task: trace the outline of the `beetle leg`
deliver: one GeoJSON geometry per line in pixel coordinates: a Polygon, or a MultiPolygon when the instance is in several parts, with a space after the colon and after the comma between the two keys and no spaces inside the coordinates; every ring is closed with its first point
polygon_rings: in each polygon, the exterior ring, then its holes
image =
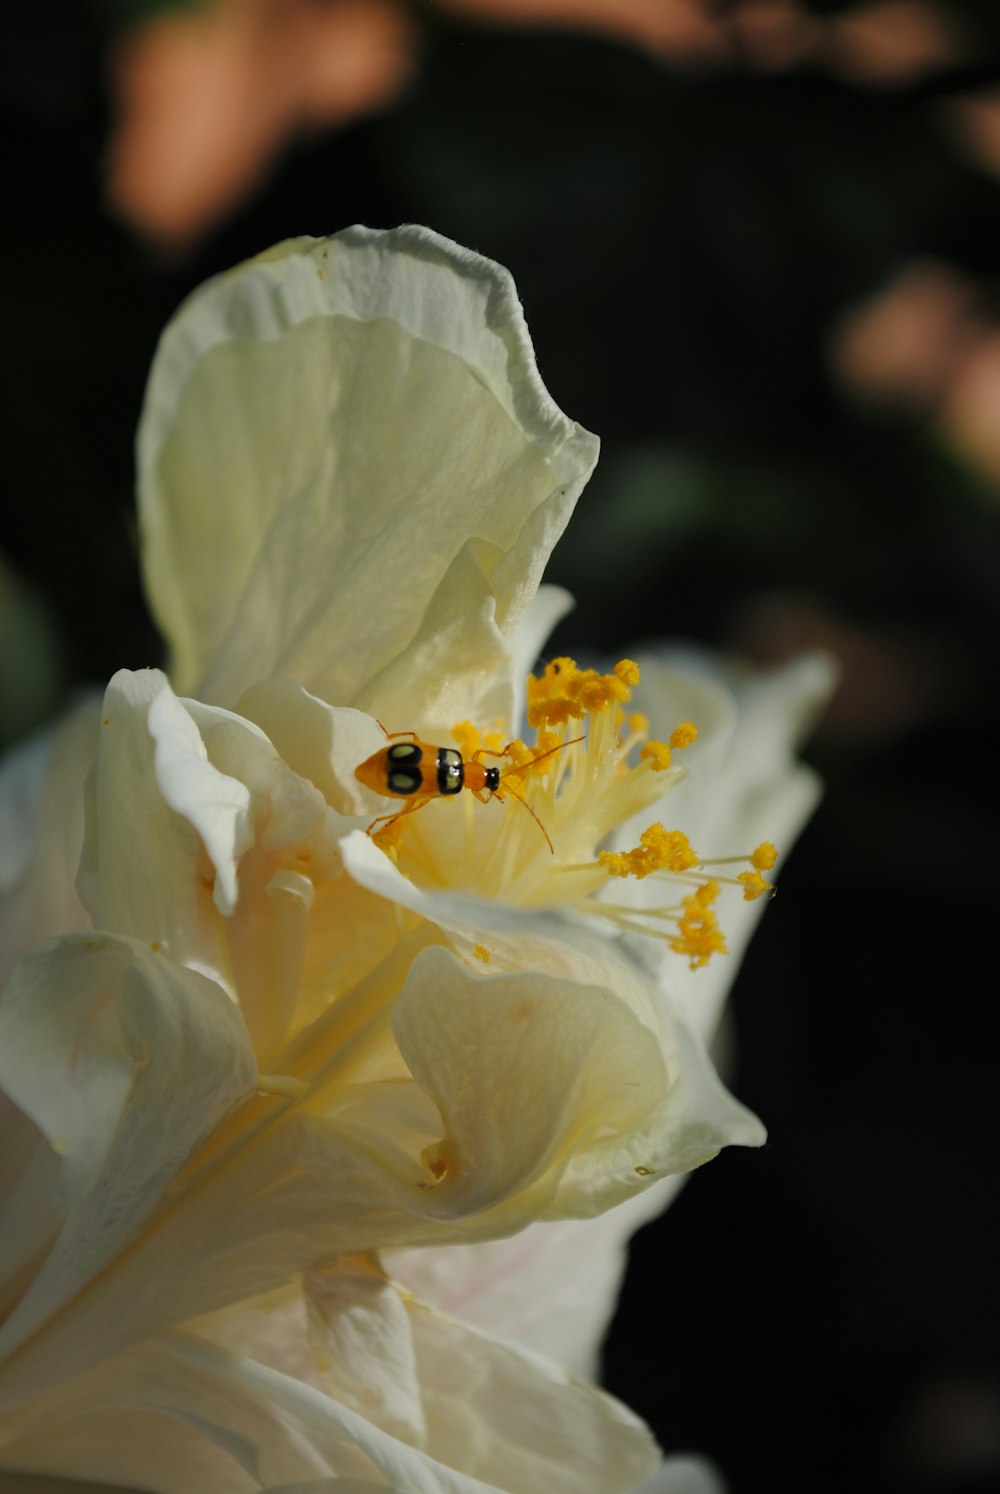
{"type": "Polygon", "coordinates": [[[367,830],[367,835],[372,836],[376,826],[381,826],[387,829],[399,819],[413,813],[422,808],[431,801],[432,796],[422,796],[409,800],[404,808],[397,812],[379,817],[372,821],[367,830]]]}
{"type": "Polygon", "coordinates": [[[394,740],[402,738],[409,738],[414,742],[420,741],[417,735],[414,731],[406,731],[393,733],[389,733],[381,721],[376,718],[376,723],[387,740],[394,740]]]}

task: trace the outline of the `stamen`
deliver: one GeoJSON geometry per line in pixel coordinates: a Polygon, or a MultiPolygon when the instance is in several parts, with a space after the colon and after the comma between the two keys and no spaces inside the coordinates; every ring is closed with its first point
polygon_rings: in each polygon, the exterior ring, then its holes
{"type": "Polygon", "coordinates": [[[688,956],[691,970],[704,967],[714,953],[723,954],[728,953],[723,935],[714,912],[710,905],[718,895],[719,888],[716,882],[708,882],[684,901],[684,913],[680,921],[678,937],[670,942],[670,947],[674,952],[688,956]]]}
{"type": "MultiPolygon", "coordinates": [[[[377,838],[397,860],[405,843],[406,874],[428,875],[439,885],[464,885],[518,907],[568,907],[612,922],[620,929],[662,939],[696,970],[727,948],[714,906],[722,885],[740,888],[747,901],[774,891],[764,875],[776,863],[777,849],[765,840],[749,855],[709,860],[699,855],[684,833],[658,822],[648,826],[633,849],[598,852],[597,847],[622,824],[658,802],[683,773],[674,756],[698,740],[695,723],[681,720],[664,741],[649,740],[649,718],[626,707],[640,674],[634,661],[623,659],[608,673],[579,668],[573,659],[560,656],[527,681],[527,718],[536,735],[533,745],[520,739],[505,742],[499,731],[482,731],[469,721],[458,723],[451,732],[464,758],[502,757],[499,789],[487,798],[518,799],[537,824],[528,828],[521,811],[494,812],[491,827],[483,823],[473,795],[465,796],[465,835],[452,841],[450,862],[428,867],[430,846],[411,818],[393,820],[377,838]],[[601,900],[613,877],[673,883],[673,893],[651,908],[601,900]]],[[[485,962],[490,958],[486,946],[476,946],[472,955],[485,962]]]]}
{"type": "Polygon", "coordinates": [[[674,730],[670,738],[670,746],[677,750],[683,750],[696,740],[698,733],[697,727],[688,720],[679,724],[674,730]]]}
{"type": "Polygon", "coordinates": [[[766,881],[758,870],[738,874],[737,881],[743,885],[744,900],[751,901],[768,892],[773,893],[774,889],[772,884],[766,881]]]}
{"type": "Polygon", "coordinates": [[[657,871],[682,872],[700,864],[699,859],[694,852],[687,837],[680,831],[667,831],[661,823],[655,823],[642,833],[639,847],[624,853],[601,852],[598,861],[614,876],[623,877],[631,875],[640,880],[657,871]]]}
{"type": "Polygon", "coordinates": [[[672,760],[671,746],[658,741],[647,741],[640,750],[640,760],[648,760],[654,772],[660,772],[670,767],[672,760]]]}
{"type": "Polygon", "coordinates": [[[570,719],[578,720],[588,715],[605,711],[610,704],[626,702],[639,679],[639,667],[631,660],[620,660],[611,674],[601,675],[595,669],[580,670],[572,659],[561,657],[547,664],[541,677],[529,676],[527,694],[527,717],[530,725],[536,729],[546,723],[551,726],[567,724],[570,719]]]}

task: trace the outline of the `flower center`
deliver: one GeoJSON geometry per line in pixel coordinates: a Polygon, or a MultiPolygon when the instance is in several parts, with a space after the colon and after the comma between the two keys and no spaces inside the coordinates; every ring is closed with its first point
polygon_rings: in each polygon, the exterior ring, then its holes
{"type": "Polygon", "coordinates": [[[536,740],[505,742],[499,730],[483,731],[468,721],[452,731],[466,762],[494,758],[500,769],[498,787],[477,800],[463,793],[464,817],[453,804],[432,802],[420,813],[401,816],[376,836],[377,842],[417,884],[463,890],[520,907],[562,907],[610,921],[622,929],[664,939],[696,969],[727,947],[713,906],[726,883],[740,888],[749,900],[773,890],[762,874],[773,866],[778,852],[767,842],[746,855],[707,859],[694,850],[684,832],[656,822],[644,829],[635,848],[615,851],[601,848],[620,827],[662,799],[685,773],[675,757],[696,742],[697,729],[691,722],[679,722],[666,742],[650,740],[647,718],[626,708],[640,676],[636,663],[622,659],[609,674],[579,668],[571,658],[557,658],[527,682],[527,720],[536,740]],[[662,890],[664,897],[613,900],[609,892],[618,879],[633,879],[662,890]],[[742,864],[749,869],[729,876],[722,868],[742,864]]]}

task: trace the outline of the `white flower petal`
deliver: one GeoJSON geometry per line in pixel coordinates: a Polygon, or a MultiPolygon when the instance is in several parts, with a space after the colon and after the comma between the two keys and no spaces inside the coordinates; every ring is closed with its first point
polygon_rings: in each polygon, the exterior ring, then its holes
{"type": "MultiPolygon", "coordinates": [[[[699,725],[698,741],[684,753],[686,776],[663,801],[617,836],[620,844],[635,844],[643,826],[658,817],[687,834],[699,853],[708,857],[749,853],[764,839],[776,844],[781,854],[777,870],[782,871],[792,843],[816,806],[822,790],[817,775],[793,756],[831,693],[834,681],[833,662],[823,654],[808,654],[769,674],[749,671],[727,676],[715,655],[687,650],[677,662],[641,657],[640,705],[649,713],[652,733],[667,736],[679,719],[691,719],[699,725]]],[[[767,904],[765,897],[749,902],[734,894],[718,905],[730,955],[693,972],[680,962],[670,972],[671,984],[700,1033],[713,1034],[742,955],[767,904]]],[[[647,883],[624,883],[628,898],[637,906],[657,901],[652,879],[647,883]]]]}
{"type": "Polygon", "coordinates": [[[648,1027],[655,1027],[656,1016],[650,996],[614,940],[597,933],[579,919],[558,910],[517,908],[462,892],[424,892],[403,876],[369,836],[355,831],[339,843],[345,869],[356,884],[442,928],[458,951],[472,961],[481,942],[488,945],[491,971],[508,973],[528,970],[608,988],[648,1027]]]}
{"type": "Polygon", "coordinates": [[[612,941],[555,914],[515,909],[456,894],[422,894],[400,875],[368,837],[356,832],[340,843],[346,869],[359,883],[439,924],[462,952],[471,956],[474,943],[480,936],[498,956],[489,969],[532,970],[613,992],[623,1016],[636,1016],[665,1063],[667,1079],[657,1081],[645,1120],[590,1141],[568,1166],[550,1217],[590,1216],[648,1187],[654,1178],[700,1166],[727,1144],[760,1145],[766,1137],[761,1123],[729,1094],[715,1072],[694,1023],[667,988],[666,965],[672,974],[679,962],[652,940],[628,938],[612,941]]]}
{"type": "Polygon", "coordinates": [[[334,1262],[330,1269],[306,1280],[315,1341],[331,1368],[333,1393],[386,1429],[393,1429],[400,1414],[399,1403],[386,1392],[408,1386],[407,1431],[437,1460],[515,1494],[625,1494],[650,1467],[656,1455],[652,1439],[639,1420],[611,1397],[574,1381],[552,1363],[489,1337],[406,1297],[361,1262],[334,1262]],[[399,1365],[399,1380],[393,1381],[392,1359],[399,1365]]]}
{"type": "Polygon", "coordinates": [[[130,1480],[152,1494],[249,1494],[253,1491],[308,1487],[343,1494],[372,1490],[385,1494],[497,1494],[496,1487],[448,1466],[388,1435],[364,1417],[310,1387],[188,1335],[176,1334],[147,1342],[38,1401],[15,1416],[0,1420],[0,1463],[34,1471],[130,1480]]]}
{"type": "Polygon", "coordinates": [[[46,938],[86,927],[90,921],[76,893],[75,880],[83,839],[83,786],[96,747],[99,701],[88,698],[68,713],[55,727],[35,736],[7,756],[0,768],[0,981],[22,955],[46,938]]]}
{"type": "MultiPolygon", "coordinates": [[[[306,1280],[311,1306],[309,1332],[324,1367],[326,1386],[341,1401],[386,1431],[398,1431],[400,1410],[409,1426],[408,1440],[442,1462],[518,1494],[570,1490],[586,1494],[630,1487],[650,1458],[652,1443],[639,1422],[613,1400],[576,1382],[535,1355],[519,1353],[466,1326],[431,1311],[407,1291],[402,1297],[370,1261],[339,1259],[306,1280]],[[409,1411],[401,1399],[408,1389],[409,1411]]],[[[320,1386],[319,1373],[308,1349],[305,1311],[301,1292],[290,1289],[200,1320],[194,1330],[233,1351],[320,1386]]],[[[391,1253],[394,1261],[431,1257],[462,1274],[462,1263],[480,1247],[450,1247],[436,1250],[391,1253]]],[[[549,1226],[546,1232],[565,1245],[571,1230],[593,1239],[591,1224],[549,1226]]],[[[524,1236],[481,1249],[515,1249],[524,1236]]],[[[515,1274],[523,1258],[511,1253],[508,1273],[515,1274]]],[[[534,1302],[535,1311],[546,1311],[541,1294],[534,1302]]],[[[481,1278],[479,1284],[489,1292],[495,1283],[481,1278]]]]}
{"type": "Polygon", "coordinates": [[[548,1220],[530,1225],[515,1236],[499,1240],[385,1251],[382,1259],[389,1274],[421,1299],[495,1337],[543,1354],[582,1379],[600,1379],[599,1348],[613,1313],[626,1266],[628,1240],[643,1223],[661,1213],[682,1182],[677,1176],[660,1180],[655,1186],[592,1219],[548,1220]]]}
{"type": "MultiPolygon", "coordinates": [[[[449,607],[496,629],[490,652],[514,630],[596,458],[597,441],[559,413],[539,380],[519,305],[507,272],[424,229],[402,228],[389,234],[353,228],[329,240],[294,240],[210,283],[191,298],[165,334],[152,371],[139,440],[141,511],[147,581],[157,615],[171,642],[179,688],[230,704],[255,680],[286,673],[329,702],[355,704],[374,677],[404,656],[416,692],[436,683],[418,674],[436,660],[427,619],[440,619],[439,587],[450,591],[449,607]]],[[[484,659],[458,659],[480,680],[484,659]]]]}
{"type": "Polygon", "coordinates": [[[440,1169],[441,1181],[428,1200],[428,1209],[440,1217],[472,1214],[507,1203],[513,1221],[528,1222],[523,1212],[530,1187],[554,1166],[557,1174],[574,1153],[610,1136],[624,1138],[639,1124],[664,1088],[663,1061],[648,1031],[618,999],[607,990],[530,971],[509,975],[477,975],[447,951],[432,948],[415,960],[407,985],[394,1010],[393,1028],[400,1050],[416,1080],[438,1105],[446,1129],[443,1141],[434,1150],[432,1170],[440,1169]]]}
{"type": "Polygon", "coordinates": [[[155,744],[154,769],[157,785],[164,801],[196,830],[215,872],[214,903],[224,916],[233,912],[238,899],[237,872],[238,860],[254,841],[250,793],[245,783],[220,771],[208,761],[208,752],[193,718],[167,686],[152,699],[147,716],[148,730],[155,744]]]}
{"type": "Polygon", "coordinates": [[[280,677],[254,684],[239,700],[239,711],[265,731],[282,759],[319,789],[333,809],[342,815],[371,817],[370,796],[355,777],[355,768],[386,744],[384,736],[371,716],[352,708],[331,706],[288,678],[280,677]]]}
{"type": "MultiPolygon", "coordinates": [[[[148,670],[115,674],[105,694],[95,766],[88,785],[87,823],[78,884],[81,899],[97,927],[125,933],[146,943],[156,943],[175,959],[214,972],[215,940],[212,930],[212,869],[195,826],[163,797],[155,760],[156,745],[149,729],[150,706],[161,695],[173,704],[168,715],[177,724],[179,707],[162,672],[148,670]]],[[[206,791],[210,804],[221,777],[203,760],[189,717],[172,741],[162,721],[161,765],[169,790],[180,805],[187,805],[185,766],[194,768],[193,787],[206,791]]],[[[249,822],[245,811],[250,797],[239,786],[220,785],[223,825],[212,846],[223,870],[223,886],[231,893],[235,886],[235,866],[223,852],[243,843],[249,822]]],[[[209,811],[197,817],[209,821],[209,811]]]]}
{"type": "MultiPolygon", "coordinates": [[[[528,605],[509,644],[515,697],[512,715],[507,719],[513,733],[520,734],[525,710],[526,678],[535,667],[546,641],[555,627],[576,605],[571,594],[563,588],[552,584],[543,584],[528,605]]],[[[483,722],[493,719],[484,715],[483,722]]]]}
{"type": "MultiPolygon", "coordinates": [[[[116,936],[76,934],[62,937],[19,962],[0,996],[0,1088],[38,1127],[62,1162],[55,1195],[65,1220],[32,1282],[0,1329],[0,1396],[9,1404],[35,1392],[53,1376],[70,1376],[75,1368],[54,1316],[130,1242],[192,1152],[224,1114],[254,1084],[255,1062],[242,1022],[226,996],[212,982],[157,955],[135,941],[116,936]],[[9,1357],[34,1334],[25,1355],[9,1357]]],[[[105,1308],[128,1318],[127,1300],[105,1308]]],[[[100,1342],[88,1352],[99,1358],[100,1342]]]]}
{"type": "Polygon", "coordinates": [[[759,1119],[736,1100],[720,1079],[708,1055],[703,1037],[662,982],[658,993],[664,1011],[660,1026],[669,1081],[649,1116],[620,1141],[616,1136],[571,1159],[549,1217],[590,1217],[618,1203],[625,1195],[624,1178],[628,1167],[637,1172],[633,1192],[653,1178],[688,1172],[714,1158],[725,1145],[761,1146],[766,1139],[766,1131],[759,1119]]]}
{"type": "Polygon", "coordinates": [[[310,1343],[328,1392],[390,1434],[420,1448],[427,1448],[428,1431],[411,1322],[413,1309],[368,1257],[340,1257],[327,1269],[306,1275],[302,1284],[308,1313],[310,1343]]]}
{"type": "Polygon", "coordinates": [[[488,1482],[516,1494],[589,1494],[597,1488],[604,1494],[621,1494],[631,1489],[657,1455],[654,1442],[646,1429],[624,1406],[596,1390],[573,1381],[544,1360],[493,1341],[425,1310],[416,1335],[419,1373],[432,1424],[431,1449],[443,1461],[476,1472],[488,1482]]]}

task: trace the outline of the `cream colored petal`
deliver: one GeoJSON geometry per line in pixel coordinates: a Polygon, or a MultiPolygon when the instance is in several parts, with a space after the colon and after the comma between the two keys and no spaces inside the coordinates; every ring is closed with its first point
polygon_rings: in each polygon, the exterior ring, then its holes
{"type": "Polygon", "coordinates": [[[84,782],[94,755],[99,717],[99,701],[89,697],[73,709],[55,726],[38,735],[8,755],[0,768],[0,981],[23,954],[48,937],[86,927],[90,921],[76,893],[75,881],[83,839],[84,782]]]}
{"type": "MultiPolygon", "coordinates": [[[[213,871],[196,828],[164,798],[157,772],[156,745],[149,729],[149,710],[157,696],[171,694],[165,676],[157,670],[116,673],[105,694],[96,761],[88,785],[87,820],[78,886],[80,897],[97,927],[114,929],[159,947],[176,959],[214,973],[217,966],[215,911],[212,903],[213,871]]],[[[169,791],[183,792],[182,762],[187,751],[203,782],[213,785],[212,771],[202,759],[195,743],[186,748],[187,728],[182,727],[182,741],[161,749],[161,763],[167,771],[169,791]]],[[[225,814],[231,831],[236,830],[242,843],[246,822],[240,811],[241,790],[228,787],[225,814]]],[[[229,867],[228,887],[231,893],[235,868],[229,867]]],[[[222,845],[214,846],[223,868],[222,845]]]]}
{"type": "MultiPolygon", "coordinates": [[[[552,584],[543,584],[527,607],[510,642],[511,664],[514,692],[513,710],[508,722],[513,733],[520,734],[525,710],[526,678],[534,670],[547,640],[558,623],[574,609],[575,602],[571,594],[563,588],[552,584]]],[[[492,719],[483,715],[482,722],[492,719]]]]}
{"type": "Polygon", "coordinates": [[[456,949],[480,970],[479,955],[487,949],[490,971],[507,973],[528,970],[607,988],[648,1027],[655,1028],[656,1016],[652,1001],[638,970],[621,952],[624,946],[595,932],[586,922],[564,912],[518,908],[459,892],[423,892],[399,871],[368,835],[355,831],[339,843],[345,869],[356,884],[444,929],[456,949]]]}
{"type": "MultiPolygon", "coordinates": [[[[0,1083],[5,1094],[34,1122],[62,1162],[55,1195],[65,1215],[62,1227],[27,1290],[0,1330],[0,1397],[18,1399],[31,1391],[19,1374],[16,1349],[34,1334],[34,1390],[45,1384],[47,1372],[64,1373],[56,1314],[133,1238],[189,1156],[226,1111],[254,1084],[255,1064],[242,1022],[226,996],[213,983],[120,936],[69,934],[23,959],[9,978],[0,1001],[0,1083]]],[[[112,1310],[127,1317],[130,1304],[119,1300],[112,1310]]]]}
{"type": "MultiPolygon", "coordinates": [[[[147,582],[156,614],[172,645],[178,688],[230,704],[254,681],[282,672],[333,704],[354,704],[375,677],[406,655],[412,673],[436,662],[427,620],[441,621],[440,587],[446,588],[448,609],[473,614],[508,639],[537,587],[542,568],[596,459],[597,441],[561,415],[542,386],[510,277],[497,266],[421,228],[384,233],[355,228],[327,240],[293,240],[205,286],[191,298],[165,333],[152,371],[139,438],[140,508],[147,582]]],[[[412,681],[417,691],[436,685],[429,677],[412,681]]]]}
{"type": "Polygon", "coordinates": [[[328,1369],[333,1394],[387,1430],[398,1420],[400,1393],[408,1388],[406,1434],[439,1461],[516,1494],[625,1494],[655,1461],[655,1445],[642,1424],[615,1399],[573,1380],[553,1364],[489,1337],[400,1294],[369,1265],[357,1261],[337,1263],[306,1280],[314,1343],[328,1369]]]}
{"type": "Polygon", "coordinates": [[[0,1419],[0,1466],[128,1481],[154,1494],[249,1494],[253,1491],[313,1487],[336,1494],[358,1494],[372,1490],[395,1494],[493,1494],[492,1487],[443,1467],[431,1458],[391,1438],[366,1419],[314,1389],[192,1337],[178,1334],[150,1341],[35,1402],[13,1417],[0,1419]]]}
{"type": "MultiPolygon", "coordinates": [[[[767,1136],[761,1121],[734,1098],[721,1081],[707,1053],[704,1040],[687,1016],[683,1004],[671,994],[665,978],[651,973],[650,984],[661,1006],[660,1033],[669,1081],[653,1111],[624,1138],[610,1137],[570,1161],[549,1217],[590,1217],[618,1203],[627,1196],[626,1177],[634,1194],[647,1186],[655,1179],[689,1171],[712,1159],[726,1145],[762,1146],[767,1136]]],[[[670,956],[658,950],[652,958],[666,962],[670,956]]]]}
{"type": "MultiPolygon", "coordinates": [[[[748,854],[764,839],[779,847],[778,874],[783,870],[793,843],[817,804],[822,788],[816,773],[795,759],[796,749],[808,734],[834,686],[833,661],[821,654],[804,655],[781,669],[767,673],[726,671],[716,656],[694,652],[678,663],[642,658],[641,706],[650,713],[652,734],[667,735],[678,719],[693,719],[699,726],[699,740],[684,753],[687,774],[662,803],[643,816],[646,823],[658,818],[686,833],[700,854],[707,857],[748,854]]],[[[679,960],[669,972],[670,982],[699,1031],[708,1036],[714,1031],[741,957],[769,900],[745,901],[738,892],[728,893],[718,905],[730,955],[693,972],[679,960]]],[[[626,895],[637,907],[656,902],[656,888],[649,883],[625,883],[626,895]]],[[[643,827],[633,822],[624,834],[622,845],[634,834],[643,827]]]]}
{"type": "Polygon", "coordinates": [[[413,1309],[368,1257],[339,1257],[328,1269],[306,1275],[302,1285],[308,1314],[310,1343],[327,1392],[392,1435],[419,1448],[428,1449],[428,1431],[411,1322],[413,1309]]]}
{"type": "Polygon", "coordinates": [[[448,952],[433,947],[418,958],[393,1014],[393,1030],[403,1056],[420,1086],[434,1099],[444,1122],[444,1139],[431,1150],[429,1166],[440,1181],[428,1198],[428,1209],[440,1218],[473,1214],[505,1204],[513,1222],[529,1222],[516,1196],[552,1170],[556,1177],[574,1154],[592,1147],[597,1138],[624,1137],[646,1117],[667,1083],[661,1056],[647,1029],[609,991],[532,971],[508,975],[478,975],[448,952]]]}
{"type": "Polygon", "coordinates": [[[389,1274],[423,1300],[497,1338],[543,1354],[579,1378],[596,1380],[600,1377],[599,1348],[614,1311],[626,1265],[628,1240],[641,1225],[661,1212],[679,1187],[680,1177],[671,1177],[593,1219],[551,1220],[533,1224],[512,1237],[500,1240],[386,1251],[382,1257],[389,1274]]]}
{"type": "MultiPolygon", "coordinates": [[[[390,1125],[388,1138],[378,1128],[379,1114],[373,1114],[367,1135],[361,1125],[322,1118],[271,1096],[256,1105],[261,1133],[235,1152],[209,1153],[171,1191],[145,1223],[140,1236],[114,1260],[113,1265],[67,1304],[53,1323],[30,1340],[0,1373],[0,1410],[80,1374],[103,1359],[172,1326],[267,1291],[338,1253],[354,1253],[398,1241],[413,1242],[451,1237],[457,1227],[435,1221],[428,1212],[425,1173],[416,1146],[409,1157],[402,1152],[398,1123],[390,1125]]],[[[432,1140],[441,1128],[432,1104],[427,1098],[423,1140],[432,1140]]]]}
{"type": "Polygon", "coordinates": [[[154,742],[154,770],[157,786],[165,803],[188,822],[197,833],[215,872],[214,901],[222,915],[232,914],[238,899],[237,869],[240,858],[254,841],[250,793],[245,783],[218,770],[208,759],[207,749],[192,716],[167,686],[152,699],[147,716],[148,731],[154,742]]]}
{"type": "Polygon", "coordinates": [[[239,711],[264,730],[284,761],[316,786],[339,815],[370,817],[371,798],[356,779],[354,769],[386,744],[385,738],[373,717],[352,708],[329,705],[288,678],[280,677],[253,685],[239,700],[239,711]]]}
{"type": "Polygon", "coordinates": [[[451,726],[464,719],[511,721],[514,702],[511,659],[496,619],[496,599],[491,580],[483,566],[476,542],[469,542],[451,560],[425,610],[414,638],[368,679],[354,698],[357,705],[380,720],[391,730],[414,730],[432,742],[448,741],[451,726]]]}
{"type": "MultiPolygon", "coordinates": [[[[725,1144],[761,1145],[765,1134],[760,1122],[731,1096],[719,1080],[682,1001],[671,995],[668,984],[678,963],[657,941],[637,938],[606,939],[562,916],[504,907],[457,894],[423,894],[399,874],[366,836],[353,834],[340,843],[346,869],[359,883],[437,923],[472,964],[473,943],[481,939],[494,955],[489,970],[532,971],[543,980],[551,976],[605,989],[625,1017],[637,1018],[649,1035],[646,1040],[666,1067],[648,1100],[644,1120],[623,1131],[613,1130],[589,1143],[573,1160],[561,1185],[554,1216],[589,1216],[631,1197],[664,1175],[686,1171],[712,1158],[725,1144]]],[[[522,1204],[537,1210],[538,1200],[525,1198],[522,1204]]]]}
{"type": "Polygon", "coordinates": [[[0,1296],[8,1304],[15,1300],[56,1237],[65,1219],[67,1206],[59,1191],[61,1160],[37,1125],[4,1094],[0,1094],[0,1136],[3,1142],[0,1152],[0,1216],[6,1223],[0,1234],[0,1296]],[[16,1220],[16,1227],[6,1222],[16,1220]]]}

